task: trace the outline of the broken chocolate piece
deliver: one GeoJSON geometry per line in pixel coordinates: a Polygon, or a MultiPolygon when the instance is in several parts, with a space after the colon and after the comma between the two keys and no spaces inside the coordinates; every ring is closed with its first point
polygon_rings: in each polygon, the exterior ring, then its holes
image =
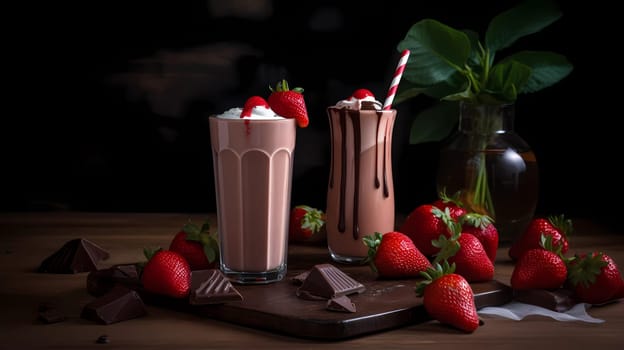
{"type": "Polygon", "coordinates": [[[296,285],[302,285],[305,280],[308,276],[309,274],[309,270],[308,270],[291,277],[291,282],[296,285]]]}
{"type": "Polygon", "coordinates": [[[38,311],[39,319],[43,322],[49,324],[65,321],[66,317],[54,304],[45,302],[39,305],[38,311]]]}
{"type": "Polygon", "coordinates": [[[98,337],[95,342],[98,344],[108,344],[110,341],[107,335],[102,335],[98,337]]]}
{"type": "Polygon", "coordinates": [[[96,270],[89,273],[87,277],[87,290],[89,294],[96,296],[101,296],[109,292],[116,284],[112,278],[112,270],[109,268],[106,269],[96,270]]]}
{"type": "Polygon", "coordinates": [[[348,312],[352,312],[350,313],[356,312],[356,306],[349,297],[344,295],[342,296],[330,299],[327,302],[326,309],[333,311],[348,312]]]}
{"type": "Polygon", "coordinates": [[[109,253],[91,241],[84,239],[73,239],[64,244],[61,248],[44,260],[40,265],[37,272],[42,273],[51,273],[70,274],[97,270],[97,263],[108,258],[109,253]]]}
{"type": "Polygon", "coordinates": [[[348,295],[356,293],[361,293],[365,290],[365,286],[352,278],[342,271],[331,264],[316,264],[310,271],[308,276],[303,283],[297,290],[297,296],[308,299],[315,296],[327,299],[331,299],[339,296],[348,295]]]}
{"type": "Polygon", "coordinates": [[[126,287],[117,285],[109,292],[84,306],[81,314],[81,318],[105,324],[110,324],[139,317],[146,314],[145,306],[137,292],[126,287]]]}
{"type": "Polygon", "coordinates": [[[239,301],[243,299],[242,295],[238,291],[221,271],[217,269],[208,269],[206,270],[196,270],[191,272],[191,291],[189,299],[190,304],[194,305],[215,304],[233,301],[239,301]]]}
{"type": "Polygon", "coordinates": [[[570,290],[561,288],[553,291],[541,289],[519,290],[514,290],[513,300],[520,302],[530,304],[546,308],[558,312],[564,312],[572,308],[575,304],[573,297],[573,292],[570,290]]]}
{"type": "Polygon", "coordinates": [[[132,289],[136,289],[140,286],[140,282],[138,270],[136,264],[119,264],[111,267],[90,272],[87,277],[87,291],[92,295],[97,296],[101,296],[109,292],[117,283],[132,289]]]}

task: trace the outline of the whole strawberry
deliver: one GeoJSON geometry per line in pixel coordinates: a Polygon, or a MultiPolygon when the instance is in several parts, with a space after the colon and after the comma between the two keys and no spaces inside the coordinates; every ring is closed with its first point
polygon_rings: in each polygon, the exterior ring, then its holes
{"type": "Polygon", "coordinates": [[[460,216],[458,220],[462,226],[462,233],[469,233],[476,237],[481,243],[491,262],[494,263],[496,258],[499,241],[499,235],[497,230],[490,217],[486,215],[475,213],[467,213],[460,216]]]}
{"type": "Polygon", "coordinates": [[[364,88],[360,88],[360,89],[355,90],[352,95],[353,98],[360,100],[367,98],[375,98],[374,94],[369,90],[364,88]]]}
{"type": "Polygon", "coordinates": [[[311,240],[313,236],[321,232],[325,224],[325,214],[321,210],[305,205],[296,205],[291,211],[289,225],[289,240],[292,242],[305,242],[311,240]]]}
{"type": "Polygon", "coordinates": [[[561,247],[561,254],[564,254],[568,251],[569,245],[567,236],[571,233],[573,228],[571,220],[564,218],[564,215],[559,215],[546,218],[534,218],[525,231],[512,245],[509,250],[509,256],[514,260],[518,259],[524,252],[534,248],[539,248],[542,234],[552,237],[553,248],[561,247]]]}
{"type": "Polygon", "coordinates": [[[553,290],[562,286],[566,280],[567,272],[566,264],[560,255],[554,252],[539,248],[534,248],[526,252],[517,260],[513,270],[510,282],[512,288],[517,290],[540,289],[546,289],[553,290]]]}
{"type": "Polygon", "coordinates": [[[454,221],[450,216],[449,209],[442,210],[430,204],[422,204],[415,208],[407,217],[405,221],[400,227],[398,231],[403,233],[412,239],[417,248],[426,256],[430,257],[436,254],[440,249],[432,245],[432,241],[437,240],[442,235],[450,237],[447,224],[448,221],[454,221]]]}
{"type": "Polygon", "coordinates": [[[431,266],[429,261],[416,247],[410,238],[402,233],[394,231],[383,234],[377,232],[373,235],[365,236],[363,239],[364,243],[369,247],[368,260],[372,270],[377,273],[379,277],[386,278],[399,278],[416,277],[420,276],[420,272],[424,271],[431,266]]]}
{"type": "Polygon", "coordinates": [[[197,270],[214,268],[219,258],[219,249],[218,242],[215,236],[211,235],[209,231],[210,226],[208,222],[204,223],[201,228],[189,221],[174,237],[170,243],[169,250],[181,254],[188,262],[191,270],[197,270]]]}
{"type": "Polygon", "coordinates": [[[443,265],[436,263],[424,273],[420,274],[425,278],[416,288],[417,295],[423,297],[423,304],[428,314],[434,319],[442,323],[447,324],[465,332],[470,333],[474,332],[479,326],[479,320],[475,303],[474,302],[474,294],[469,283],[461,275],[454,273],[454,265],[449,266],[448,262],[444,261],[443,265]]]}
{"type": "Polygon", "coordinates": [[[579,301],[594,304],[601,304],[622,297],[621,293],[624,287],[624,282],[615,262],[611,257],[602,252],[594,252],[591,254],[575,255],[574,260],[570,263],[569,270],[569,280],[574,290],[575,296],[579,301]]]}
{"type": "Polygon", "coordinates": [[[172,251],[160,249],[153,253],[146,251],[146,255],[149,259],[143,268],[141,276],[141,282],[145,290],[153,293],[168,296],[174,298],[183,298],[188,297],[190,288],[190,277],[191,271],[187,261],[183,256],[178,253],[172,251]]]}
{"type": "Polygon", "coordinates": [[[495,270],[493,262],[491,261],[481,243],[475,236],[469,233],[462,232],[457,240],[461,247],[454,256],[450,257],[448,261],[456,264],[456,273],[462,275],[468,282],[476,282],[489,281],[493,279],[495,270]]]}
{"type": "Polygon", "coordinates": [[[462,229],[460,223],[451,221],[448,226],[451,233],[451,237],[440,236],[433,244],[440,249],[433,262],[434,264],[445,261],[456,266],[455,273],[461,275],[469,282],[491,281],[494,277],[494,264],[489,258],[480,241],[473,234],[461,232],[462,229]]]}
{"type": "Polygon", "coordinates": [[[303,89],[298,87],[290,90],[286,80],[278,82],[275,89],[271,88],[271,93],[268,99],[268,103],[275,113],[286,118],[295,118],[299,127],[304,128],[308,126],[309,120],[306,106],[303,94],[303,89]]]}

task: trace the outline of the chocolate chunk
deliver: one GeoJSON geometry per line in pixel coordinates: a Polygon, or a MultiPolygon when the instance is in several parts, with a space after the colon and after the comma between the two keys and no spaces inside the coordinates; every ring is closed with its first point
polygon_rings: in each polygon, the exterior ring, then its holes
{"type": "Polygon", "coordinates": [[[70,274],[97,270],[97,263],[108,258],[109,253],[91,241],[84,239],[73,239],[64,244],[60,249],[45,259],[40,265],[37,272],[44,273],[51,273],[70,274]]]}
{"type": "Polygon", "coordinates": [[[310,271],[308,270],[291,277],[291,282],[296,285],[302,285],[305,280],[308,276],[310,271]]]}
{"type": "Polygon", "coordinates": [[[336,267],[330,264],[316,264],[310,271],[308,276],[303,283],[297,290],[297,295],[307,299],[315,297],[330,299],[341,296],[357,293],[361,293],[365,290],[365,286],[352,278],[336,267]]]}
{"type": "Polygon", "coordinates": [[[109,292],[116,284],[112,278],[112,270],[109,268],[89,272],[87,279],[87,292],[92,295],[97,296],[101,296],[109,292]]]}
{"type": "Polygon", "coordinates": [[[116,265],[110,268],[112,271],[112,277],[115,281],[125,283],[139,283],[139,277],[138,270],[136,264],[122,264],[120,265],[116,265]]]}
{"type": "Polygon", "coordinates": [[[361,105],[360,109],[363,110],[377,110],[379,105],[377,102],[369,101],[361,101],[361,105]]]}
{"type": "Polygon", "coordinates": [[[111,290],[115,285],[120,284],[131,289],[136,289],[140,284],[139,274],[136,264],[120,264],[111,267],[90,272],[87,277],[87,290],[91,295],[98,296],[102,296],[111,290]]]}
{"type": "Polygon", "coordinates": [[[139,317],[146,314],[146,310],[143,302],[137,292],[126,287],[117,285],[109,292],[84,306],[81,314],[81,318],[105,324],[110,324],[139,317]]]}
{"type": "Polygon", "coordinates": [[[39,319],[48,324],[56,323],[65,321],[66,318],[64,314],[57,309],[47,309],[49,310],[39,312],[39,319]]]}
{"type": "Polygon", "coordinates": [[[96,343],[99,344],[108,344],[110,341],[107,335],[101,335],[96,339],[96,343]]]}
{"type": "Polygon", "coordinates": [[[514,290],[514,294],[513,299],[519,302],[535,305],[559,312],[563,312],[568,310],[576,304],[573,298],[573,292],[570,290],[562,288],[552,291],[541,289],[519,290],[514,290]]]}
{"type": "Polygon", "coordinates": [[[352,312],[350,313],[356,312],[356,306],[349,297],[343,295],[343,296],[338,297],[330,299],[327,302],[326,309],[333,311],[346,312],[352,312]]]}
{"type": "Polygon", "coordinates": [[[49,324],[54,323],[63,322],[66,318],[65,316],[54,304],[45,302],[39,305],[38,311],[39,319],[45,323],[49,324]]]}
{"type": "Polygon", "coordinates": [[[233,301],[239,301],[243,299],[242,295],[238,291],[221,271],[217,269],[208,269],[206,270],[196,270],[191,272],[191,291],[189,299],[190,304],[194,305],[215,304],[233,301]]]}

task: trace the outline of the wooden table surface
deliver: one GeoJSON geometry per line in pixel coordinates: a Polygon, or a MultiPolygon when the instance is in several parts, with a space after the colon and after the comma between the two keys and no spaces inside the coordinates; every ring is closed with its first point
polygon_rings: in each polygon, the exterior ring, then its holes
{"type": "MultiPolygon", "coordinates": [[[[208,218],[216,224],[214,215],[174,213],[134,214],[120,213],[34,212],[30,213],[0,213],[0,349],[47,348],[75,349],[96,348],[138,348],[187,349],[220,348],[291,349],[321,346],[325,349],[340,348],[365,348],[454,349],[458,347],[518,349],[522,348],[545,349],[559,348],[576,349],[592,347],[599,349],[619,349],[624,342],[624,300],[589,309],[589,315],[607,321],[600,324],[577,322],[560,322],[549,318],[532,316],[520,321],[489,317],[483,317],[484,325],[471,334],[465,334],[443,326],[434,321],[410,325],[396,329],[345,340],[324,342],[281,335],[149,305],[147,316],[110,325],[101,325],[79,318],[82,307],[94,298],[86,290],[86,273],[64,275],[35,273],[41,261],[71,239],[83,238],[96,242],[111,253],[111,258],[100,263],[101,267],[144,260],[141,248],[158,246],[167,247],[173,235],[188,219],[199,224],[208,218]],[[37,308],[43,302],[56,303],[68,316],[63,323],[45,324],[37,320],[37,308]],[[103,345],[95,342],[100,335],[107,335],[111,343],[103,345]]],[[[612,232],[589,221],[574,219],[576,233],[571,239],[571,252],[603,251],[613,257],[621,270],[624,265],[624,232],[612,232]]],[[[496,269],[496,280],[508,284],[513,266],[507,257],[507,247],[500,247],[498,254],[496,269]]],[[[292,256],[309,247],[291,245],[288,252],[292,256]]]]}

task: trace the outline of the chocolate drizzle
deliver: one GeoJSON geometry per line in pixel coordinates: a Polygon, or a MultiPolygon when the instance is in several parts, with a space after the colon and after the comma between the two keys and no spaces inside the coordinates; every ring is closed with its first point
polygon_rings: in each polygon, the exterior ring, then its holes
{"type": "MultiPolygon", "coordinates": [[[[384,198],[389,198],[389,189],[387,179],[388,179],[387,168],[387,163],[386,165],[387,159],[386,155],[387,149],[386,151],[387,145],[387,136],[389,132],[388,128],[390,124],[386,122],[386,129],[384,133],[383,144],[383,184],[384,184],[383,188],[383,192],[384,198]]],[[[377,112],[378,118],[378,127],[380,122],[382,114],[381,112],[377,112]]],[[[376,155],[376,163],[378,157],[376,155]]],[[[376,143],[377,148],[378,143],[376,143]]],[[[377,184],[377,188],[379,187],[377,184]]],[[[377,172],[377,166],[376,169],[377,172]]]]}
{"type": "MultiPolygon", "coordinates": [[[[356,112],[355,115],[349,114],[352,120],[353,125],[354,143],[354,191],[352,220],[353,239],[357,240],[359,236],[359,196],[360,172],[361,138],[361,130],[359,112],[356,112]]],[[[346,162],[343,158],[343,163],[347,163],[346,162]]],[[[346,177],[346,174],[342,175],[346,177]]]]}
{"type": "Polygon", "coordinates": [[[346,229],[345,219],[346,191],[346,149],[346,111],[341,109],[340,114],[340,126],[342,135],[341,156],[341,171],[340,194],[340,206],[338,228],[339,232],[344,233],[346,229]]]}
{"type": "MultiPolygon", "coordinates": [[[[347,145],[347,118],[351,119],[351,123],[353,130],[353,145],[354,155],[353,159],[354,165],[354,190],[352,224],[352,235],[356,241],[359,237],[359,201],[360,173],[362,170],[360,164],[360,160],[362,140],[361,139],[362,135],[360,115],[360,111],[343,108],[338,110],[339,124],[341,139],[340,149],[341,155],[340,172],[339,207],[337,230],[343,234],[346,230],[346,209],[347,145]]],[[[382,162],[383,194],[384,198],[389,197],[389,193],[387,163],[387,142],[390,123],[385,124],[382,153],[380,154],[378,138],[381,126],[383,111],[376,111],[377,117],[375,135],[375,173],[373,187],[378,190],[381,186],[379,171],[379,156],[383,157],[382,162]]],[[[334,150],[331,151],[331,161],[329,185],[330,190],[334,188],[335,165],[334,160],[334,150]]],[[[329,113],[331,126],[334,125],[333,115],[329,113]]],[[[334,135],[333,126],[330,130],[330,136],[333,141],[334,135]]]]}
{"type": "MultiPolygon", "coordinates": [[[[378,171],[378,146],[379,146],[378,142],[375,142],[375,173],[374,184],[375,188],[379,188],[380,186],[379,176],[378,171]]],[[[381,112],[377,112],[377,117],[376,130],[375,134],[377,138],[379,134],[379,128],[380,126],[382,113],[381,112]]],[[[385,134],[384,136],[384,185],[385,183],[385,134]]]]}
{"type": "MultiPolygon", "coordinates": [[[[330,153],[330,164],[329,187],[331,189],[333,189],[334,185],[334,165],[333,167],[334,161],[334,154],[333,149],[332,149],[330,153]]],[[[330,135],[330,140],[334,140],[334,132],[333,127],[329,127],[330,135]]],[[[331,114],[327,114],[330,115],[330,125],[332,122],[331,114]]],[[[333,143],[331,143],[331,147],[334,148],[333,143]]]]}

